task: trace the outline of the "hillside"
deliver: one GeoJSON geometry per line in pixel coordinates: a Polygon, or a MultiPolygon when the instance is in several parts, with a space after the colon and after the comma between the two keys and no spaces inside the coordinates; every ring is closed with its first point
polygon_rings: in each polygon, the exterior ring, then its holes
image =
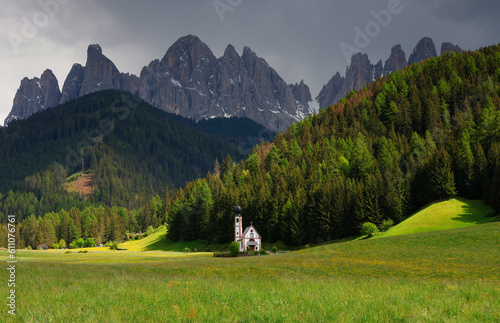
{"type": "Polygon", "coordinates": [[[86,199],[91,196],[92,196],[95,190],[94,182],[94,178],[95,174],[91,173],[84,174],[80,172],[69,177],[63,185],[63,188],[67,191],[71,193],[76,193],[80,196],[86,199]]]}
{"type": "Polygon", "coordinates": [[[376,236],[377,237],[385,237],[409,234],[432,231],[446,230],[464,227],[491,222],[493,218],[490,216],[496,213],[481,201],[473,201],[461,198],[454,198],[446,201],[434,203],[415,213],[405,220],[387,231],[376,236]]]}
{"type": "Polygon", "coordinates": [[[385,219],[391,219],[397,224],[431,202],[455,196],[476,200],[481,199],[498,213],[500,209],[500,46],[496,45],[472,52],[447,54],[414,64],[377,81],[322,111],[318,115],[292,125],[284,134],[278,133],[272,143],[257,145],[245,163],[226,165],[217,176],[192,182],[177,194],[167,209],[169,216],[169,238],[176,240],[208,239],[212,242],[224,243],[232,240],[232,211],[238,203],[243,209],[242,215],[245,224],[252,222],[265,241],[273,242],[281,239],[289,245],[301,245],[339,239],[357,234],[363,222],[372,222],[379,226],[385,219]]]}
{"type": "Polygon", "coordinates": [[[166,228],[163,226],[157,229],[150,235],[146,237],[139,240],[131,240],[123,243],[119,245],[119,248],[123,250],[124,249],[128,251],[173,251],[182,252],[186,248],[193,250],[200,246],[201,242],[200,241],[184,242],[173,242],[166,239],[166,228]]]}
{"type": "MultiPolygon", "coordinates": [[[[57,190],[67,176],[82,170],[92,170],[94,174],[94,201],[110,205],[137,207],[156,194],[162,194],[166,187],[173,188],[184,185],[192,179],[205,176],[212,169],[216,159],[221,161],[229,154],[238,162],[246,153],[217,134],[212,135],[199,129],[193,121],[163,112],[128,94],[110,90],[92,94],[51,109],[44,110],[24,120],[10,122],[9,127],[0,129],[0,194],[9,190],[34,192],[39,197],[57,190]]],[[[232,120],[227,120],[226,124],[233,129],[232,120]]],[[[237,132],[227,136],[239,137],[237,132]]],[[[255,126],[255,132],[261,130],[255,126]]]]}

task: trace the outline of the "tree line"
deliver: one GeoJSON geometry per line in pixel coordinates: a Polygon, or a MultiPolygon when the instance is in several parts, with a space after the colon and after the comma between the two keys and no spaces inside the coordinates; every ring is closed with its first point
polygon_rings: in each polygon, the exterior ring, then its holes
{"type": "MultiPolygon", "coordinates": [[[[38,245],[43,243],[51,246],[56,244],[61,247],[68,246],[72,243],[76,244],[92,239],[97,245],[115,241],[121,241],[127,238],[126,233],[144,233],[151,227],[157,227],[166,223],[165,214],[165,207],[163,201],[159,196],[155,196],[148,204],[147,208],[140,210],[128,210],[122,207],[96,206],[86,206],[82,208],[72,207],[69,211],[63,210],[56,212],[50,212],[38,217],[33,213],[18,223],[16,228],[17,232],[16,237],[17,248],[34,248],[38,245]]],[[[7,239],[8,235],[7,224],[3,223],[0,226],[0,246],[7,246],[7,239]]]]}

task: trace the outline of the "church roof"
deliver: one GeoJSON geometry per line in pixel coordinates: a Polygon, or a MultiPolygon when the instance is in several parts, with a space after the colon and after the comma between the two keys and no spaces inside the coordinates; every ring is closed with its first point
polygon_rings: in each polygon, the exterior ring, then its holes
{"type": "Polygon", "coordinates": [[[244,231],[242,235],[242,237],[245,237],[249,230],[252,229],[254,230],[254,233],[258,234],[258,233],[254,226],[252,225],[248,227],[244,230],[244,231]]]}

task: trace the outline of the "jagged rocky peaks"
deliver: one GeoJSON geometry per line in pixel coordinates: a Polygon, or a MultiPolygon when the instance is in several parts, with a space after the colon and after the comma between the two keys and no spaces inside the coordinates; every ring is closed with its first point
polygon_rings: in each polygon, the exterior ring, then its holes
{"type": "Polygon", "coordinates": [[[293,84],[290,85],[292,92],[297,100],[301,102],[311,102],[312,98],[311,93],[309,87],[305,84],[303,80],[300,81],[302,82],[293,84]]]}
{"type": "Polygon", "coordinates": [[[87,59],[83,81],[80,91],[79,96],[81,96],[101,90],[112,89],[120,89],[120,73],[112,61],[103,55],[101,47],[98,45],[89,45],[87,53],[87,59]]]}
{"type": "Polygon", "coordinates": [[[402,49],[400,44],[398,44],[392,47],[390,56],[385,62],[383,75],[386,76],[389,74],[401,69],[407,66],[408,64],[405,53],[402,49]]]}
{"type": "Polygon", "coordinates": [[[14,120],[26,118],[35,113],[44,109],[54,107],[58,105],[61,97],[61,93],[59,87],[57,79],[51,70],[47,69],[43,73],[40,78],[36,77],[32,79],[24,78],[15,96],[12,109],[5,121],[5,125],[14,120]]]}
{"type": "Polygon", "coordinates": [[[181,38],[170,47],[164,57],[160,60],[155,60],[142,70],[139,96],[146,101],[164,110],[197,120],[218,117],[247,117],[274,131],[284,131],[293,122],[310,113],[308,102],[296,98],[291,88],[263,59],[258,57],[250,48],[245,47],[241,57],[232,45],[228,45],[222,57],[216,58],[208,46],[195,36],[190,35],[181,38]]]}
{"type": "Polygon", "coordinates": [[[382,76],[383,70],[383,65],[381,61],[374,65],[371,64],[367,54],[358,53],[352,56],[350,65],[346,69],[345,77],[343,77],[337,72],[323,88],[316,99],[318,101],[320,108],[325,108],[329,105],[336,103],[349,92],[355,89],[359,89],[370,84],[379,77],[382,76]]]}
{"type": "Polygon", "coordinates": [[[85,68],[81,65],[76,63],[72,67],[64,83],[60,102],[61,104],[78,98],[79,97],[85,75],[85,68]]]}
{"type": "Polygon", "coordinates": [[[461,53],[462,51],[462,49],[457,45],[455,45],[449,42],[443,42],[441,46],[441,50],[440,54],[443,55],[446,53],[456,52],[457,53],[461,53]]]}
{"type": "MultiPolygon", "coordinates": [[[[163,110],[196,120],[220,117],[247,117],[274,131],[284,131],[292,123],[312,113],[319,108],[324,108],[335,103],[349,92],[367,86],[379,77],[384,76],[403,68],[409,64],[421,61],[437,55],[433,40],[427,37],[419,41],[408,61],[400,45],[393,46],[390,56],[383,65],[382,60],[375,64],[371,63],[367,55],[359,53],[353,56],[344,76],[337,72],[322,89],[315,101],[311,101],[311,94],[308,86],[302,81],[298,84],[287,84],[269,64],[248,47],[244,48],[241,57],[232,45],[228,45],[222,57],[217,58],[206,44],[196,36],[188,35],[177,40],[167,51],[163,58],[154,60],[142,69],[140,76],[121,73],[110,59],[105,56],[99,45],[89,45],[86,65],[74,64],[64,83],[61,94],[56,78],[49,70],[45,71],[41,78],[23,79],[15,98],[12,110],[5,122],[7,124],[14,119],[25,118],[39,111],[80,97],[86,94],[107,89],[126,91],[137,96],[156,107],[163,110]]],[[[458,46],[448,43],[442,43],[441,52],[462,51],[458,46]]]]}
{"type": "MultiPolygon", "coordinates": [[[[399,44],[392,47],[390,57],[386,60],[384,65],[380,60],[377,64],[372,65],[366,54],[358,53],[352,56],[350,66],[347,67],[345,77],[343,77],[337,72],[323,88],[317,97],[316,100],[321,108],[325,108],[329,105],[337,103],[340,99],[353,90],[358,90],[374,81],[380,76],[386,76],[411,64],[423,61],[431,57],[437,57],[436,48],[432,39],[428,37],[424,37],[418,42],[407,62],[405,53],[399,44]]],[[[450,43],[443,43],[441,49],[441,54],[454,51],[461,52],[461,48],[450,43]]]]}
{"type": "Polygon", "coordinates": [[[289,125],[312,112],[308,104],[311,100],[310,89],[302,82],[296,86],[287,84],[265,60],[259,57],[249,48],[245,47],[241,57],[232,45],[228,45],[222,57],[216,58],[208,46],[195,36],[189,35],[178,39],[167,51],[161,60],[154,60],[142,69],[140,77],[119,72],[113,62],[105,56],[99,45],[89,45],[87,53],[87,61],[84,67],[79,64],[73,66],[64,83],[62,94],[56,100],[52,99],[53,87],[44,91],[51,93],[49,105],[45,102],[38,104],[32,100],[39,95],[23,84],[20,90],[29,104],[29,108],[19,108],[22,96],[15,102],[11,118],[24,118],[44,108],[67,102],[93,92],[108,89],[115,89],[131,93],[160,109],[196,120],[219,117],[247,117],[274,131],[285,131],[289,125]]]}
{"type": "Polygon", "coordinates": [[[426,59],[437,56],[437,53],[436,48],[432,39],[428,37],[423,37],[418,43],[414,49],[412,54],[410,56],[408,62],[409,65],[426,60],[426,59]]]}

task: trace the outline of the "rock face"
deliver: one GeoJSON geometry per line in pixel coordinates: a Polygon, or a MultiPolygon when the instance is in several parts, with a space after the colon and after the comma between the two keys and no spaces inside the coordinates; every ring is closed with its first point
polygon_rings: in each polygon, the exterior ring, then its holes
{"type": "Polygon", "coordinates": [[[161,60],[155,60],[142,69],[140,77],[132,75],[120,73],[111,60],[104,56],[100,45],[89,45],[87,53],[87,61],[85,67],[74,64],[64,83],[62,94],[56,95],[52,89],[37,90],[36,81],[24,79],[15,101],[11,119],[6,120],[6,124],[13,118],[24,118],[46,107],[64,103],[90,93],[108,89],[115,89],[131,93],[160,109],[196,120],[219,117],[247,117],[274,131],[285,131],[291,123],[299,120],[313,112],[307,103],[312,101],[309,87],[303,83],[288,85],[264,59],[260,58],[249,48],[245,47],[241,57],[231,44],[227,47],[223,56],[217,59],[208,46],[195,36],[190,35],[181,38],[172,45],[161,60]],[[41,97],[40,92],[44,92],[43,100],[34,102],[34,98],[41,97]],[[45,96],[49,99],[46,103],[45,96]]]}
{"type": "Polygon", "coordinates": [[[102,53],[102,48],[98,45],[89,45],[87,53],[87,61],[85,67],[84,77],[81,89],[79,95],[80,97],[84,95],[102,90],[111,89],[120,89],[121,85],[120,78],[120,73],[114,64],[106,57],[102,53]]]}
{"type": "Polygon", "coordinates": [[[367,86],[383,74],[383,66],[380,60],[376,65],[372,65],[367,55],[365,54],[358,53],[352,56],[350,66],[347,67],[345,77],[343,77],[337,72],[323,88],[316,99],[318,101],[320,108],[324,108],[339,101],[340,99],[353,90],[358,90],[365,86],[367,86]]]}
{"type": "MultiPolygon", "coordinates": [[[[351,65],[347,67],[345,77],[343,77],[337,72],[323,88],[317,97],[316,100],[321,108],[325,108],[330,105],[337,103],[340,99],[353,90],[358,90],[365,86],[367,86],[380,76],[386,76],[407,66],[414,63],[420,62],[431,57],[437,56],[436,49],[432,39],[424,36],[419,42],[411,54],[408,62],[407,62],[405,53],[399,44],[392,47],[390,57],[386,60],[384,66],[380,60],[375,66],[371,64],[366,54],[356,53],[351,60],[351,65]]],[[[450,43],[443,43],[441,49],[441,53],[454,51],[461,52],[461,48],[450,43]]]]}
{"type": "Polygon", "coordinates": [[[441,46],[441,55],[445,55],[443,54],[448,53],[454,52],[461,53],[462,51],[462,49],[457,45],[455,45],[449,42],[443,42],[441,46]]]}
{"type": "Polygon", "coordinates": [[[64,83],[60,103],[62,104],[75,99],[79,97],[83,82],[85,74],[85,70],[83,66],[79,64],[74,64],[64,83]]]}
{"type": "Polygon", "coordinates": [[[409,65],[426,60],[426,59],[437,56],[436,48],[432,39],[428,37],[423,37],[418,43],[414,49],[412,54],[410,56],[408,61],[409,65]]]}
{"type": "Polygon", "coordinates": [[[297,100],[300,102],[308,102],[312,101],[312,98],[309,87],[301,80],[301,82],[300,83],[292,84],[290,85],[292,92],[297,100]]]}
{"type": "Polygon", "coordinates": [[[390,56],[385,62],[384,70],[383,75],[386,76],[389,74],[399,70],[402,69],[408,65],[405,52],[402,49],[400,44],[398,44],[391,48],[391,54],[390,56]]]}
{"type": "Polygon", "coordinates": [[[216,58],[208,46],[195,36],[190,35],[180,39],[170,47],[162,60],[155,60],[142,70],[140,79],[139,96],[147,102],[163,110],[196,120],[219,117],[247,117],[274,131],[284,131],[293,122],[310,113],[306,93],[310,93],[309,88],[302,82],[302,98],[297,98],[291,88],[263,59],[259,57],[246,46],[241,57],[232,45],[228,45],[222,58],[216,58]]]}
{"type": "Polygon", "coordinates": [[[14,99],[13,107],[5,121],[5,125],[14,120],[26,118],[35,113],[58,105],[61,97],[58,82],[51,70],[46,69],[39,79],[36,77],[32,79],[25,78],[23,79],[14,99]]]}
{"type": "Polygon", "coordinates": [[[60,104],[64,103],[90,93],[108,89],[114,89],[129,92],[137,96],[139,89],[139,79],[137,76],[120,73],[112,61],[103,55],[100,45],[89,45],[87,53],[87,61],[85,67],[78,64],[74,64],[64,83],[60,104]]]}

